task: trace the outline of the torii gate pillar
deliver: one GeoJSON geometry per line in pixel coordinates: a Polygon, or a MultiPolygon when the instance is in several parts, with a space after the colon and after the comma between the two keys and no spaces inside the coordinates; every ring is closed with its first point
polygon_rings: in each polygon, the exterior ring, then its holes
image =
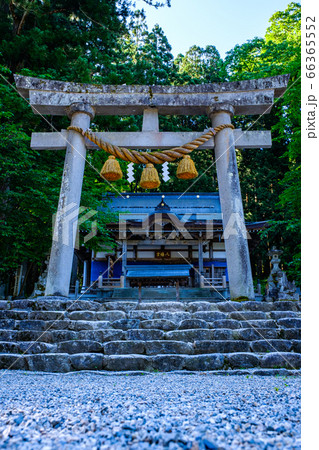
{"type": "MultiPolygon", "coordinates": [[[[221,206],[223,218],[223,225],[230,293],[231,298],[245,297],[254,300],[254,290],[249,253],[242,201],[239,178],[236,157],[233,130],[229,128],[225,128],[215,136],[215,157],[221,206]]],[[[228,104],[217,104],[207,110],[212,122],[214,128],[223,124],[230,124],[234,109],[232,105],[228,104]]]]}
{"type": "MultiPolygon", "coordinates": [[[[68,297],[69,289],[76,234],[82,186],[86,157],[86,147],[84,139],[79,133],[73,131],[69,133],[59,199],[55,223],[48,272],[45,295],[56,295],[68,297]]],[[[94,110],[90,105],[84,102],[74,103],[68,108],[68,115],[71,119],[71,125],[79,127],[85,130],[89,127],[91,118],[94,118],[94,110]]]]}

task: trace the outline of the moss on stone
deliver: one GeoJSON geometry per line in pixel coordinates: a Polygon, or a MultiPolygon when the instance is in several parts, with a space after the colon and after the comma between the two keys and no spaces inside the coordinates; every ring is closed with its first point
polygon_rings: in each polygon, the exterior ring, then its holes
{"type": "Polygon", "coordinates": [[[250,301],[249,300],[249,298],[245,296],[241,296],[239,297],[230,299],[233,301],[240,302],[250,301]]]}

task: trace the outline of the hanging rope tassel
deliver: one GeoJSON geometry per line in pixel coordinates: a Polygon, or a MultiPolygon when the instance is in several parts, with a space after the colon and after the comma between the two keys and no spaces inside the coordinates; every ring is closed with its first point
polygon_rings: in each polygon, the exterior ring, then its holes
{"type": "Polygon", "coordinates": [[[101,177],[108,181],[115,181],[121,179],[123,175],[119,162],[115,159],[115,156],[111,155],[109,157],[103,166],[103,167],[100,173],[101,177]]]}
{"type": "Polygon", "coordinates": [[[176,175],[178,179],[192,179],[197,177],[198,175],[195,165],[193,161],[189,155],[185,155],[181,161],[179,162],[176,175]]]}
{"type": "MultiPolygon", "coordinates": [[[[109,181],[114,181],[122,178],[122,172],[118,162],[115,157],[131,163],[142,164],[147,164],[142,173],[140,182],[140,186],[145,189],[153,189],[160,186],[160,182],[157,171],[152,164],[162,164],[175,161],[177,159],[183,157],[178,166],[177,173],[177,177],[181,179],[192,179],[197,177],[198,173],[192,160],[188,154],[202,145],[222,130],[228,128],[234,129],[233,124],[222,124],[212,129],[208,130],[204,134],[190,142],[181,146],[166,150],[154,152],[142,152],[128,149],[124,147],[119,147],[101,139],[94,133],[88,129],[86,131],[79,127],[70,126],[67,130],[72,130],[77,132],[91,141],[111,155],[104,165],[100,173],[102,177],[109,181]]],[[[129,179],[134,180],[133,167],[129,165],[128,173],[129,179]]],[[[164,167],[163,178],[166,182],[169,176],[168,171],[168,167],[164,167]]]]}
{"type": "Polygon", "coordinates": [[[143,189],[154,189],[160,186],[160,182],[159,177],[157,170],[154,166],[154,165],[150,163],[149,162],[143,170],[139,184],[143,189]]]}

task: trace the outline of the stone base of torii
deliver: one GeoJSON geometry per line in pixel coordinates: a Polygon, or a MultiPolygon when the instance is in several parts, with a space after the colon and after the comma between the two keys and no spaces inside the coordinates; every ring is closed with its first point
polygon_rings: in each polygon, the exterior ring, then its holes
{"type": "MultiPolygon", "coordinates": [[[[87,130],[94,115],[143,115],[143,127],[141,132],[124,132],[96,133],[101,137],[115,145],[138,149],[164,149],[178,146],[186,143],[201,135],[202,131],[195,133],[182,133],[159,132],[158,115],[209,115],[213,127],[223,124],[230,124],[233,115],[259,115],[269,113],[276,97],[282,96],[288,86],[289,74],[262,79],[188,86],[122,86],[93,85],[47,80],[16,75],[15,79],[19,94],[28,99],[35,114],[48,115],[68,115],[72,125],[87,130]]],[[[254,300],[254,292],[247,238],[244,225],[244,216],[236,158],[235,148],[257,148],[271,148],[271,131],[243,131],[226,128],[205,144],[199,147],[209,149],[214,148],[220,199],[222,211],[224,232],[230,224],[237,231],[224,236],[231,298],[246,297],[254,300]]],[[[37,150],[48,149],[55,150],[66,149],[66,154],[50,259],[45,294],[68,296],[76,234],[71,231],[77,227],[77,212],[70,228],[70,215],[65,215],[66,211],[79,211],[86,155],[86,148],[97,148],[77,132],[64,130],[60,132],[32,134],[31,147],[37,150]]]]}

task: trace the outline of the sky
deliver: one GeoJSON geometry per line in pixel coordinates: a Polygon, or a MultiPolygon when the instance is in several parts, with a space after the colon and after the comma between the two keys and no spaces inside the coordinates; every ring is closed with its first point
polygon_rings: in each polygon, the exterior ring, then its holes
{"type": "Polygon", "coordinates": [[[264,1],[250,0],[171,0],[172,6],[156,9],[147,5],[143,0],[136,0],[136,8],[145,10],[149,31],[157,22],[163,30],[172,48],[172,52],[175,57],[180,53],[184,54],[193,45],[204,47],[208,45],[214,45],[222,57],[237,44],[241,44],[255,37],[264,37],[270,17],[277,11],[285,10],[291,0],[268,0],[264,1]]]}

